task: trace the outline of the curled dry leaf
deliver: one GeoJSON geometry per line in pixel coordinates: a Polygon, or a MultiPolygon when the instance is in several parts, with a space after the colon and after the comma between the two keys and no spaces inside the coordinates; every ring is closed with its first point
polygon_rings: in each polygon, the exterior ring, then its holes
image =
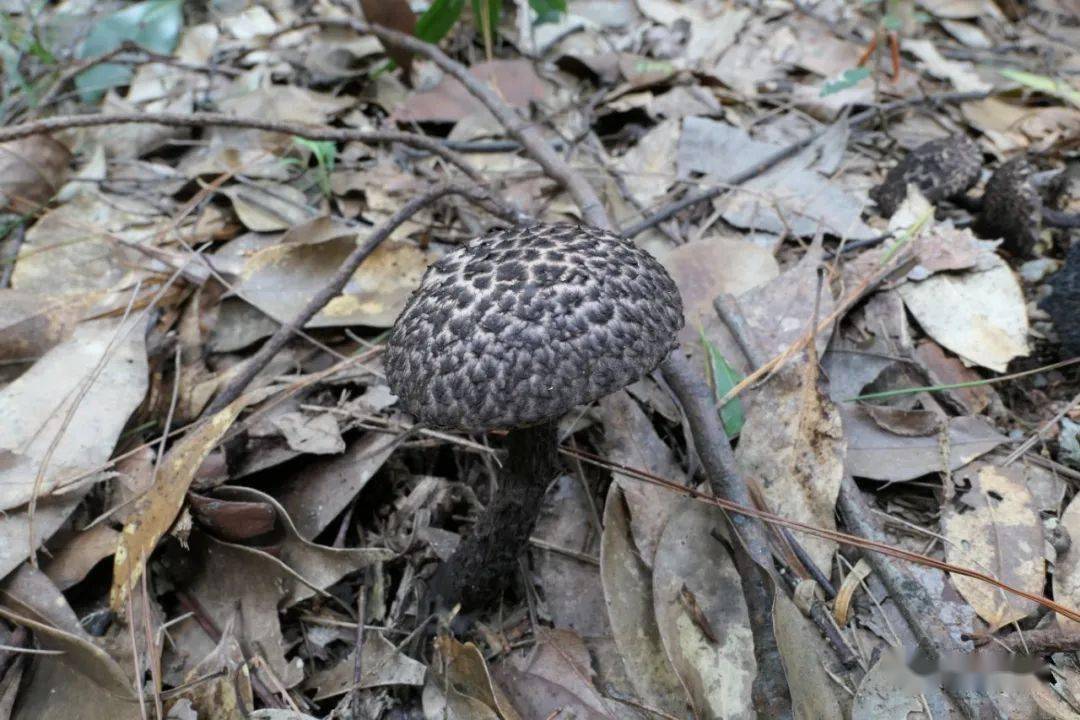
{"type": "Polygon", "coordinates": [[[43,718],[70,718],[74,720],[98,720],[104,716],[113,720],[140,720],[139,704],[134,689],[123,670],[108,654],[84,635],[65,631],[48,624],[0,606],[0,617],[31,630],[41,647],[62,654],[42,656],[36,659],[26,691],[20,695],[18,709],[14,717],[20,720],[43,718]]]}
{"type": "Polygon", "coordinates": [[[756,671],[753,640],[739,575],[725,547],[711,533],[725,524],[724,513],[717,508],[697,501],[684,499],[670,516],[659,543],[653,569],[653,599],[658,627],[663,644],[676,672],[687,688],[698,717],[734,718],[754,718],[751,690],[756,671]]]}
{"type": "Polygon", "coordinates": [[[623,493],[617,484],[611,484],[605,506],[601,556],[601,576],[608,615],[616,645],[630,680],[641,702],[679,717],[685,712],[688,698],[667,657],[657,623],[652,597],[652,580],[648,567],[643,563],[633,545],[630,523],[623,493]]]}
{"type": "Polygon", "coordinates": [[[65,590],[81,582],[97,563],[114,554],[120,534],[104,523],[91,527],[75,535],[56,551],[44,567],[44,571],[61,590],[65,590]]]}
{"type": "Polygon", "coordinates": [[[454,720],[522,720],[503,690],[492,681],[487,665],[478,648],[472,642],[463,644],[448,636],[440,636],[435,640],[436,658],[429,674],[424,693],[424,706],[425,716],[432,719],[446,717],[440,710],[454,720]]]}
{"type": "MultiPolygon", "coordinates": [[[[929,339],[918,344],[915,350],[915,358],[926,372],[931,383],[935,385],[951,385],[981,380],[980,375],[952,356],[947,356],[938,344],[929,339]]],[[[995,398],[995,393],[991,386],[983,385],[947,390],[945,395],[953,400],[966,414],[977,415],[987,408],[995,398]]]]}
{"type": "Polygon", "coordinates": [[[525,717],[558,717],[560,713],[588,720],[603,720],[618,716],[619,705],[605,698],[595,687],[589,651],[581,637],[569,630],[553,629],[537,626],[537,645],[524,656],[509,657],[492,668],[495,678],[506,691],[515,705],[525,717]]]}
{"type": "Polygon", "coordinates": [[[113,582],[109,601],[114,610],[121,610],[131,588],[135,586],[145,568],[145,564],[160,539],[172,525],[178,515],[187,492],[201,464],[228,430],[248,402],[247,398],[241,397],[190,432],[164,456],[155,484],[139,500],[137,514],[125,526],[116,551],[113,582]]]}
{"type": "Polygon", "coordinates": [[[935,412],[927,410],[908,410],[900,408],[862,404],[861,409],[882,429],[893,434],[908,437],[915,437],[935,435],[945,427],[946,418],[935,412]]]}
{"type": "Polygon", "coordinates": [[[6,143],[0,143],[0,211],[21,214],[33,212],[46,203],[59,191],[67,177],[72,156],[67,147],[49,135],[37,135],[6,143]]]}
{"type": "MultiPolygon", "coordinates": [[[[956,482],[970,482],[970,487],[942,510],[942,528],[947,541],[946,558],[949,563],[978,570],[992,575],[1014,587],[1040,595],[1045,581],[1045,563],[1043,549],[1043,529],[1030,492],[1024,483],[1022,469],[1017,467],[1001,467],[977,462],[956,476],[956,482]]],[[[1026,617],[1039,609],[1034,602],[1007,593],[984,582],[953,574],[952,580],[960,593],[993,630],[1026,617]]]]}

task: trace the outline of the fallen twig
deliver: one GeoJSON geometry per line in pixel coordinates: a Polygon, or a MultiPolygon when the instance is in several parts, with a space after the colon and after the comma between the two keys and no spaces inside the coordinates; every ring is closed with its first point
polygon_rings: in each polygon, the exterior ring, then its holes
{"type": "MultiPolygon", "coordinates": [[[[775,718],[791,717],[792,712],[790,694],[772,623],[773,592],[777,590],[765,526],[761,521],[745,515],[728,515],[735,539],[744,552],[735,551],[732,555],[742,581],[742,587],[751,621],[755,656],[759,671],[754,680],[752,693],[755,707],[760,716],[775,718]]],[[[720,424],[713,393],[706,383],[691,368],[679,351],[674,351],[661,366],[664,378],[680,402],[687,417],[697,454],[703,465],[714,495],[747,507],[753,506],[748,486],[739,478],[730,444],[720,424]]]]}
{"type": "Polygon", "coordinates": [[[68,129],[130,124],[153,124],[166,126],[195,128],[212,126],[251,129],[280,133],[319,141],[377,143],[397,143],[424,150],[439,157],[458,168],[474,181],[483,184],[486,180],[466,159],[437,139],[413,133],[396,131],[372,131],[265,120],[212,112],[189,113],[125,113],[58,116],[4,127],[0,127],[0,143],[36,135],[49,134],[68,129]]]}
{"type": "Polygon", "coordinates": [[[271,36],[270,41],[279,36],[311,26],[348,28],[360,34],[372,34],[382,40],[429,59],[445,72],[457,80],[491,112],[508,133],[522,145],[526,153],[541,166],[545,174],[565,188],[581,211],[583,220],[591,225],[610,229],[610,222],[601,200],[591,185],[556,152],[535,127],[523,118],[500,97],[495,90],[482,82],[463,65],[449,57],[439,48],[416,37],[381,26],[368,24],[352,18],[324,18],[302,21],[271,36]]]}

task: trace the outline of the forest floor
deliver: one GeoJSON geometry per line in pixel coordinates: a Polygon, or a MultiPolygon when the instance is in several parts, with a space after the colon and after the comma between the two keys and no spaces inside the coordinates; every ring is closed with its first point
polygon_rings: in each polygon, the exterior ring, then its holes
{"type": "Polygon", "coordinates": [[[208,720],[338,718],[457,720],[1080,717],[1080,392],[1080,232],[1051,219],[1080,214],[1080,14],[1074,0],[725,1],[707,0],[328,1],[0,2],[0,719],[208,720]],[[430,263],[491,228],[532,221],[604,224],[656,256],[677,283],[686,310],[676,374],[667,367],[561,420],[561,473],[548,490],[527,556],[495,608],[427,613],[426,582],[469,530],[497,487],[503,438],[416,427],[387,386],[381,356],[389,330],[430,263]],[[873,199],[890,169],[928,140],[973,140],[982,165],[964,199],[910,186],[892,215],[873,199]],[[1029,204],[1009,232],[986,231],[979,199],[998,168],[1021,157],[1030,162],[1029,204]],[[716,465],[727,432],[735,466],[716,465]]]}

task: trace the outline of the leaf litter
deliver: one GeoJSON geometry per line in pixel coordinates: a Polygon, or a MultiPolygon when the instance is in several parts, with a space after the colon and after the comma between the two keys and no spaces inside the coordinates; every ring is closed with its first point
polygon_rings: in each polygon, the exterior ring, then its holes
{"type": "MultiPolygon", "coordinates": [[[[662,373],[563,419],[563,473],[550,485],[527,559],[499,606],[481,614],[427,617],[425,581],[466,534],[499,474],[501,436],[471,437],[413,426],[387,389],[378,353],[394,320],[432,261],[500,221],[460,196],[441,197],[404,219],[222,412],[205,409],[333,277],[344,259],[409,200],[444,182],[464,182],[457,150],[498,199],[545,221],[582,219],[575,197],[471,88],[426,56],[370,35],[300,22],[344,17],[331,4],[224,4],[209,11],[172,0],[148,0],[121,8],[62,2],[29,16],[19,3],[4,3],[2,127],[54,117],[61,125],[0,144],[0,718],[519,718],[748,717],[760,712],[756,608],[745,606],[741,546],[722,511],[686,494],[709,480],[698,437],[662,373]],[[192,116],[200,109],[280,127],[129,121],[155,112],[192,116]],[[86,128],[61,116],[97,113],[129,118],[86,128]]],[[[788,357],[742,391],[739,423],[725,414],[743,481],[759,489],[760,509],[828,531],[852,532],[845,493],[859,493],[881,538],[895,548],[991,575],[1019,590],[1079,608],[1075,482],[1078,376],[1041,304],[1075,237],[1044,220],[1030,258],[1010,254],[969,229],[980,191],[932,206],[915,191],[889,222],[868,198],[892,164],[926,140],[963,132],[980,145],[984,180],[1000,162],[1024,153],[1037,160],[1044,207],[1067,214],[1080,208],[1067,179],[1076,160],[1075,35],[1065,3],[853,3],[563,2],[493,3],[358,3],[369,19],[420,35],[466,66],[600,193],[609,212],[671,271],[687,310],[680,348],[717,398],[772,357],[788,357]],[[643,228],[635,224],[683,197],[717,192],[643,228]],[[1046,32],[1056,24],[1054,65],[1036,61],[1046,32]],[[781,150],[784,159],[750,173],[781,150]]],[[[958,572],[893,560],[935,605],[933,617],[904,617],[914,602],[876,570],[850,574],[859,557],[842,542],[771,528],[775,596],[769,620],[795,717],[971,716],[954,691],[902,681],[921,632],[939,633],[943,659],[1004,644],[1035,656],[1050,669],[985,697],[1009,717],[1075,717],[1080,683],[1072,620],[958,572]],[[844,624],[827,623],[846,578],[844,624]]]]}

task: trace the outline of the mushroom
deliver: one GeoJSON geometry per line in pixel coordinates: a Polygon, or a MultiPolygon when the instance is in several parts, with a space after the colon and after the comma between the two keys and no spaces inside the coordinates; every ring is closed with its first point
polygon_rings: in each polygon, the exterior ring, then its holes
{"type": "Polygon", "coordinates": [[[1038,240],[1042,224],[1043,201],[1033,181],[1036,169],[1022,154],[1002,164],[988,180],[982,200],[981,212],[976,218],[973,229],[982,237],[993,238],[1002,238],[1004,248],[1014,254],[1022,256],[1030,255],[1038,240]]]}
{"type": "Polygon", "coordinates": [[[517,561],[532,532],[548,485],[557,474],[557,420],[571,409],[617,391],[655,369],[674,347],[683,322],[681,298],[672,279],[652,256],[611,232],[593,227],[559,223],[493,231],[444,256],[429,268],[392,329],[385,356],[386,378],[404,408],[427,426],[473,432],[506,429],[507,456],[499,487],[470,534],[432,578],[432,588],[439,597],[468,609],[484,606],[497,597],[515,575],[517,561]]]}
{"type": "Polygon", "coordinates": [[[1080,242],[1076,242],[1068,249],[1063,267],[1051,276],[1048,282],[1053,292],[1042,301],[1041,305],[1050,315],[1061,342],[1063,353],[1066,357],[1080,356],[1080,242]]]}
{"type": "Polygon", "coordinates": [[[914,184],[928,201],[933,202],[962,195],[978,182],[982,163],[982,154],[977,144],[965,135],[955,135],[926,142],[912,150],[895,166],[888,172],[884,181],[870,190],[869,195],[877,204],[883,216],[891,217],[906,197],[908,184],[914,184]]]}

